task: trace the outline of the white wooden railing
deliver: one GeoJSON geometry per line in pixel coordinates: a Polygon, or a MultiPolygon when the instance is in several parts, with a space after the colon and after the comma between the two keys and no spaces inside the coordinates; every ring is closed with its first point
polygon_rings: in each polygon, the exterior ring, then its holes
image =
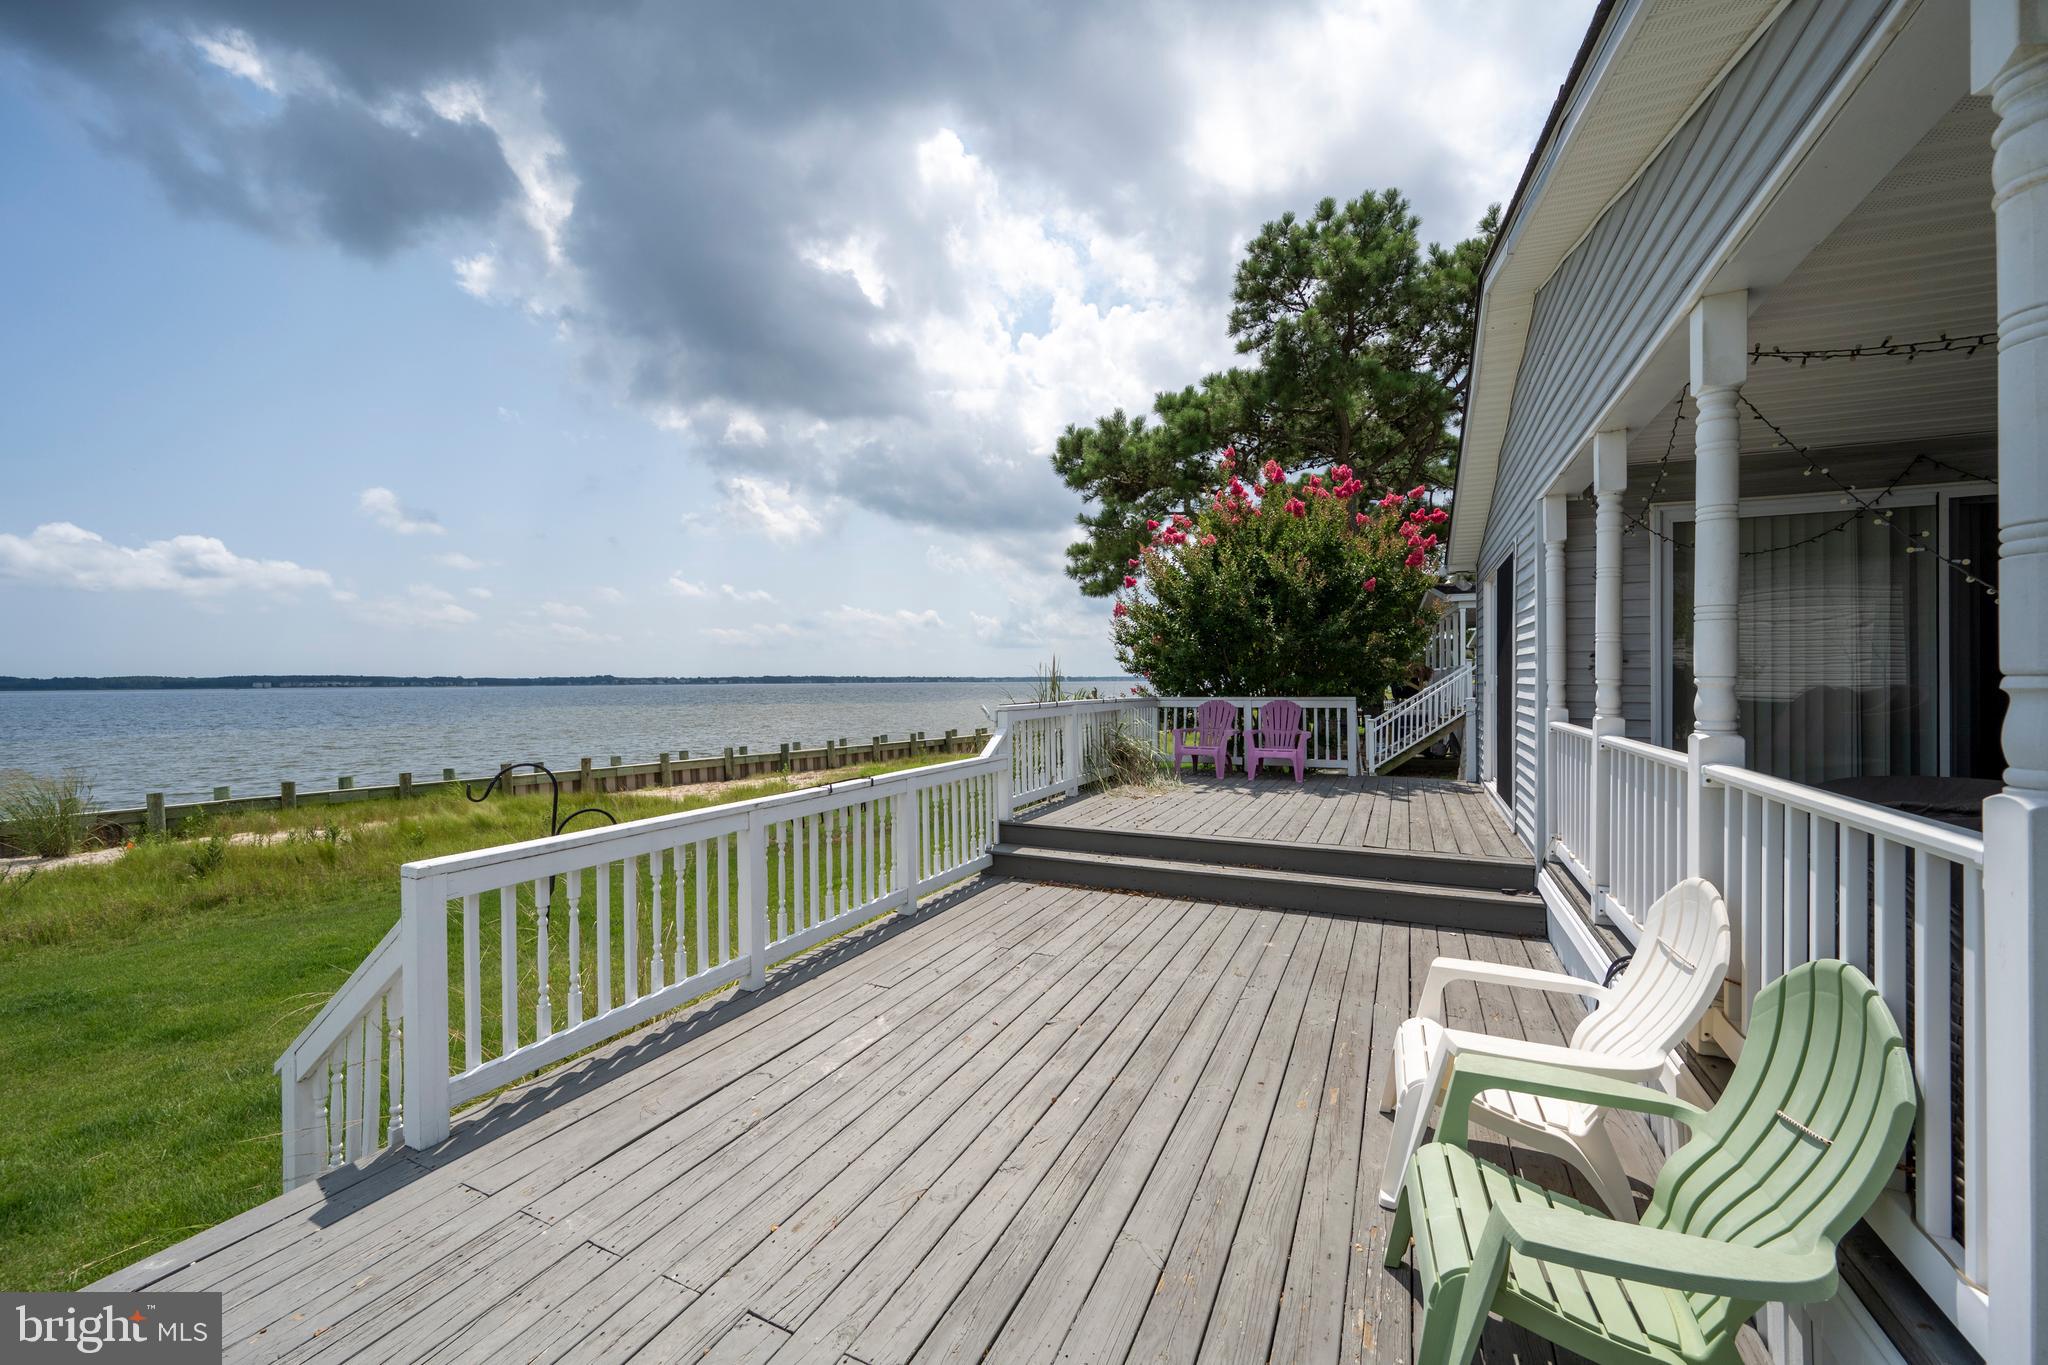
{"type": "Polygon", "coordinates": [[[280,1059],[286,1188],[399,1141],[420,1149],[446,1137],[451,1110],[728,984],[759,987],[773,964],[989,866],[998,821],[1010,808],[1010,737],[999,733],[978,756],[909,771],[407,864],[401,871],[400,922],[280,1059]]]}
{"type": "Polygon", "coordinates": [[[1651,904],[1687,876],[1687,813],[1690,799],[1686,754],[1617,735],[1604,735],[1599,738],[1604,789],[1601,795],[1606,832],[1600,908],[1621,925],[1632,940],[1638,936],[1651,904]]]}
{"type": "Polygon", "coordinates": [[[1594,787],[1594,735],[1590,729],[1552,720],[1548,725],[1549,751],[1546,764],[1550,782],[1550,808],[1553,824],[1553,851],[1589,891],[1595,885],[1589,866],[1597,797],[1594,787]]]}
{"type": "Polygon", "coordinates": [[[1687,814],[1690,799],[1687,755],[1615,734],[1602,735],[1566,722],[1549,722],[1548,757],[1550,849],[1587,891],[1597,911],[1613,919],[1631,941],[1639,935],[1645,914],[1656,899],[1688,875],[1687,814]]]}
{"type": "Polygon", "coordinates": [[[1997,1269],[1985,1263],[1985,1225],[1995,1194],[1972,1183],[1985,1170],[1986,1082],[1983,939],[1983,840],[1979,834],[1734,767],[1710,764],[1701,771],[1706,788],[1722,797],[1716,853],[1736,935],[1727,1016],[1741,1030],[1757,990],[1789,968],[1820,957],[1845,959],[1868,973],[1905,1029],[1921,1091],[1909,1188],[1888,1192],[1868,1220],[1968,1337],[1982,1345],[1987,1300],[1997,1269]]]}
{"type": "Polygon", "coordinates": [[[1012,704],[998,707],[995,712],[997,735],[1008,735],[1012,769],[1010,796],[1013,808],[1054,797],[1070,796],[1100,776],[1107,747],[1113,734],[1125,724],[1150,722],[1161,704],[1150,698],[1117,698],[1111,699],[1012,704]]]}
{"type": "Polygon", "coordinates": [[[1210,697],[1178,696],[1158,698],[1156,741],[1159,754],[1171,755],[1175,729],[1194,729],[1198,707],[1212,700],[1225,700],[1237,707],[1239,713],[1238,732],[1241,737],[1255,727],[1260,710],[1268,701],[1287,700],[1301,707],[1308,739],[1305,764],[1310,769],[1333,770],[1356,776],[1361,771],[1360,720],[1355,697],[1210,697]]]}
{"type": "Polygon", "coordinates": [[[1754,995],[1788,969],[1821,957],[1846,959],[1869,974],[1906,1030],[1921,1094],[1910,1176],[1884,1195],[1867,1219],[1967,1338],[1982,1348],[1997,1267],[1985,1263],[1985,1224],[1996,1196],[1974,1183],[1985,1170],[1987,1115],[1983,939],[1983,838],[1978,834],[1728,765],[1706,764],[1696,782],[1684,753],[1553,721],[1548,727],[1552,847],[1625,932],[1636,930],[1650,903],[1689,873],[1688,816],[1693,802],[1703,802],[1699,870],[1721,886],[1730,908],[1734,941],[1729,984],[1708,1028],[1715,1041],[1739,1054],[1754,995]]]}
{"type": "Polygon", "coordinates": [[[1415,695],[1393,704],[1379,715],[1369,718],[1363,744],[1362,771],[1372,773],[1444,729],[1469,711],[1473,697],[1472,667],[1467,663],[1438,678],[1415,695]]]}
{"type": "Polygon", "coordinates": [[[354,1161],[398,1141],[403,1129],[403,1042],[399,926],[395,925],[275,1063],[281,1079],[284,1188],[288,1189],[330,1167],[354,1161]]]}
{"type": "Polygon", "coordinates": [[[1440,613],[1425,651],[1425,659],[1434,677],[1464,666],[1470,661],[1470,643],[1471,617],[1469,608],[1451,605],[1440,613]]]}

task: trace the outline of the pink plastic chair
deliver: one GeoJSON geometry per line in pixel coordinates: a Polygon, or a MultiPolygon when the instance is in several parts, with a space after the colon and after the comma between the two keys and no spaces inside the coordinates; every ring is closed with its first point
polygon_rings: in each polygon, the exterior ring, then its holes
{"type": "Polygon", "coordinates": [[[1209,757],[1219,778],[1227,773],[1229,761],[1228,751],[1236,736],[1238,711],[1232,702],[1211,699],[1196,710],[1196,725],[1191,728],[1176,728],[1174,735],[1173,767],[1177,774],[1184,756],[1196,766],[1200,757],[1209,757]]]}
{"type": "Polygon", "coordinates": [[[1304,781],[1307,736],[1302,724],[1302,709],[1298,704],[1284,700],[1272,700],[1259,707],[1255,731],[1247,735],[1245,763],[1248,779],[1255,779],[1261,762],[1268,760],[1291,762],[1296,783],[1304,781]]]}

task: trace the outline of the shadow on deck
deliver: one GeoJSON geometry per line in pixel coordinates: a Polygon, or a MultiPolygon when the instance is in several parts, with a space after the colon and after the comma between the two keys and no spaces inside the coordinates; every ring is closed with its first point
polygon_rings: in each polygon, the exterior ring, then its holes
{"type": "MultiPolygon", "coordinates": [[[[1389,1040],[1437,953],[1556,968],[1542,941],[996,880],[775,973],[768,988],[653,1027],[484,1106],[432,1152],[391,1155],[278,1199],[110,1278],[104,1288],[211,1289],[224,1293],[228,1359],[672,1359],[881,1362],[998,1359],[1408,1360],[1417,1319],[1412,1275],[1380,1267],[1388,1219],[1373,1197],[1391,1125],[1376,1107],[1389,1040]]],[[[1572,999],[1460,985],[1448,1000],[1452,1024],[1561,1042],[1580,1017],[1572,999]]],[[[1487,1359],[1572,1360],[1499,1322],[1487,1339],[1487,1359]]],[[[1495,1149],[1526,1175],[1589,1198],[1555,1162],[1495,1149]]],[[[1624,1144],[1631,1175],[1643,1182],[1658,1160],[1640,1124],[1624,1144]]]]}

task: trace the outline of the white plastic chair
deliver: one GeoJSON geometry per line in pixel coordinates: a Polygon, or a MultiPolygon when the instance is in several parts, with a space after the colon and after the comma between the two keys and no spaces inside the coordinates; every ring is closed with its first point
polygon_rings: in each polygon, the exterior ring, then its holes
{"type": "MultiPolygon", "coordinates": [[[[1671,1085],[1676,1081],[1672,1051],[1704,1015],[1725,977],[1731,952],[1726,902],[1710,883],[1694,877],[1675,886],[1651,907],[1632,959],[1610,987],[1560,973],[1452,958],[1435,958],[1425,977],[1417,1014],[1398,1029],[1382,1107],[1396,1110],[1379,1195],[1383,1207],[1394,1208],[1409,1159],[1420,1144],[1427,1119],[1461,1053],[1545,1062],[1616,1079],[1671,1085]],[[1598,1005],[1576,1028],[1568,1045],[1561,1046],[1448,1028],[1443,1022],[1443,989],[1454,980],[1583,995],[1598,1005]]],[[[1473,1118],[1487,1128],[1572,1164],[1585,1174],[1612,1216],[1630,1223],[1637,1219],[1633,1195],[1607,1127],[1606,1108],[1590,1104],[1492,1089],[1477,1096],[1473,1118]]]]}

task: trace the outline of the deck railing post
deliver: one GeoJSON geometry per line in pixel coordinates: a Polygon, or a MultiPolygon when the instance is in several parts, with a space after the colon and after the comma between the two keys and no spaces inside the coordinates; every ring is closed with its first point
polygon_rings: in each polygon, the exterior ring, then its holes
{"type": "Polygon", "coordinates": [[[902,909],[906,912],[914,911],[917,904],[917,888],[922,876],[924,838],[922,806],[918,788],[913,785],[897,798],[896,818],[902,841],[901,885],[903,889],[902,909]]]}
{"type": "Polygon", "coordinates": [[[746,960],[746,974],[739,984],[741,990],[758,990],[766,984],[769,946],[769,927],[767,913],[766,827],[757,812],[750,810],[739,840],[744,848],[737,867],[737,899],[740,911],[740,949],[746,960]]]}
{"type": "Polygon", "coordinates": [[[449,1019],[447,949],[447,907],[442,877],[420,875],[412,864],[401,869],[401,956],[403,1015],[407,1025],[408,1045],[404,1051],[405,1144],[414,1150],[423,1150],[445,1140],[450,1130],[448,1051],[449,1019]]]}
{"type": "Polygon", "coordinates": [[[326,1138],[320,1094],[316,1085],[301,1078],[299,1053],[295,1047],[280,1062],[282,1106],[282,1185],[287,1192],[317,1175],[322,1167],[326,1152],[326,1138]]]}
{"type": "Polygon", "coordinates": [[[1081,783],[1083,759],[1081,718],[1077,708],[1063,708],[1061,719],[1063,727],[1062,775],[1064,794],[1071,796],[1078,793],[1081,783]]]}
{"type": "MultiPolygon", "coordinates": [[[[1012,741],[1007,726],[999,725],[994,754],[999,761],[994,774],[993,791],[993,818],[997,822],[1009,819],[1013,813],[1012,798],[1012,741]]],[[[992,837],[1000,831],[991,830],[992,837]]]]}

